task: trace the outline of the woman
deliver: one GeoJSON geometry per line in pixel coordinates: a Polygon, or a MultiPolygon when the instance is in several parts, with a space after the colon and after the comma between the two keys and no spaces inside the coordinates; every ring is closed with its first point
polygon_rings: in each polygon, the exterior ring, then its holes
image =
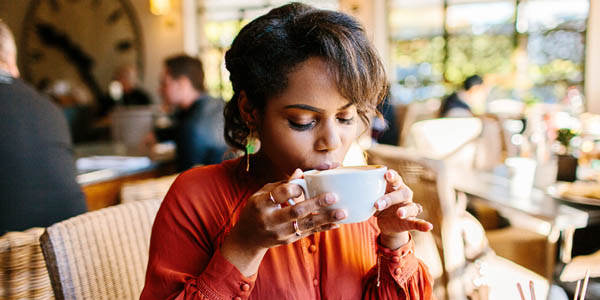
{"type": "Polygon", "coordinates": [[[432,224],[417,218],[421,208],[412,202],[412,192],[394,171],[386,172],[387,194],[376,202],[377,215],[366,222],[339,226],[332,223],[347,217],[345,210],[329,211],[327,207],[338,200],[335,194],[326,194],[302,201],[292,206],[286,205],[288,199],[302,197],[301,188],[287,181],[302,177],[302,171],[313,169],[329,169],[339,166],[352,142],[368,123],[368,118],[385,93],[385,76],[382,65],[360,26],[353,18],[338,12],[318,10],[295,2],[276,9],[246,25],[236,38],[225,57],[235,94],[225,109],[225,135],[229,144],[240,149],[250,148],[253,136],[261,140],[261,150],[254,155],[216,165],[193,169],[182,174],[173,185],[160,208],[153,227],[146,281],[141,299],[430,299],[432,280],[423,264],[415,258],[408,230],[430,231],[432,224]]]}

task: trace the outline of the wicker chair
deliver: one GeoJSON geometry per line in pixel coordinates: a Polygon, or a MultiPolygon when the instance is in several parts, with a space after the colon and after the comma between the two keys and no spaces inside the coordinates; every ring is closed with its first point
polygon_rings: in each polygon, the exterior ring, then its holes
{"type": "Polygon", "coordinates": [[[161,202],[157,199],[148,201],[139,201],[115,206],[84,214],[53,225],[47,228],[40,240],[56,299],[138,299],[143,287],[148,256],[150,235],[153,221],[161,202]]]}
{"type": "Polygon", "coordinates": [[[0,237],[0,299],[54,299],[52,289],[39,242],[39,238],[45,230],[42,228],[32,228],[25,231],[19,232],[9,232],[0,237]]]}
{"type": "Polygon", "coordinates": [[[505,259],[496,256],[488,245],[484,230],[474,217],[465,212],[465,202],[458,201],[449,179],[444,162],[438,160],[426,159],[399,147],[383,145],[374,145],[368,152],[369,163],[384,165],[399,172],[405,182],[414,191],[414,201],[422,205],[424,209],[423,217],[434,224],[432,232],[435,242],[429,246],[437,248],[443,268],[443,275],[435,279],[436,288],[434,290],[438,299],[464,299],[480,290],[476,287],[483,283],[489,287],[489,299],[519,299],[516,287],[516,282],[527,283],[530,279],[535,282],[537,299],[546,299],[549,287],[548,282],[542,277],[505,259]]]}

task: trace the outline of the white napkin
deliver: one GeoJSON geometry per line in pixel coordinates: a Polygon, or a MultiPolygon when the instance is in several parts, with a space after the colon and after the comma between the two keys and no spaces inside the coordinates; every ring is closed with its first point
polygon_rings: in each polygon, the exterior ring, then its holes
{"type": "Polygon", "coordinates": [[[76,164],[78,170],[88,170],[111,169],[125,170],[130,169],[144,168],[151,165],[151,160],[147,157],[118,156],[93,156],[89,157],[85,157],[77,159],[76,164]]]}

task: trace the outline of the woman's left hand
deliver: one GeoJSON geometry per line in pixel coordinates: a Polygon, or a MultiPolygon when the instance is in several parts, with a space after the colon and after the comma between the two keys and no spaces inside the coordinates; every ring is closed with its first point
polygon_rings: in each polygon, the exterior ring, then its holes
{"type": "Polygon", "coordinates": [[[376,211],[375,216],[377,217],[378,225],[381,231],[381,243],[388,248],[393,249],[397,249],[408,241],[408,231],[415,230],[426,232],[433,228],[432,224],[418,217],[422,210],[422,206],[412,201],[413,192],[403,181],[399,174],[393,170],[388,170],[385,175],[387,183],[386,194],[379,199],[375,204],[376,211]]]}

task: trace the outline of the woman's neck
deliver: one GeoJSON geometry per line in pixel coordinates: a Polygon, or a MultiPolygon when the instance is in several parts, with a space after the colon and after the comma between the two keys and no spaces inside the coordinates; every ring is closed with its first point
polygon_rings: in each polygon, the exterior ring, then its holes
{"type": "Polygon", "coordinates": [[[257,154],[250,155],[249,168],[249,175],[262,185],[263,184],[284,180],[288,178],[290,174],[286,174],[277,168],[274,164],[263,152],[259,151],[257,154]]]}

